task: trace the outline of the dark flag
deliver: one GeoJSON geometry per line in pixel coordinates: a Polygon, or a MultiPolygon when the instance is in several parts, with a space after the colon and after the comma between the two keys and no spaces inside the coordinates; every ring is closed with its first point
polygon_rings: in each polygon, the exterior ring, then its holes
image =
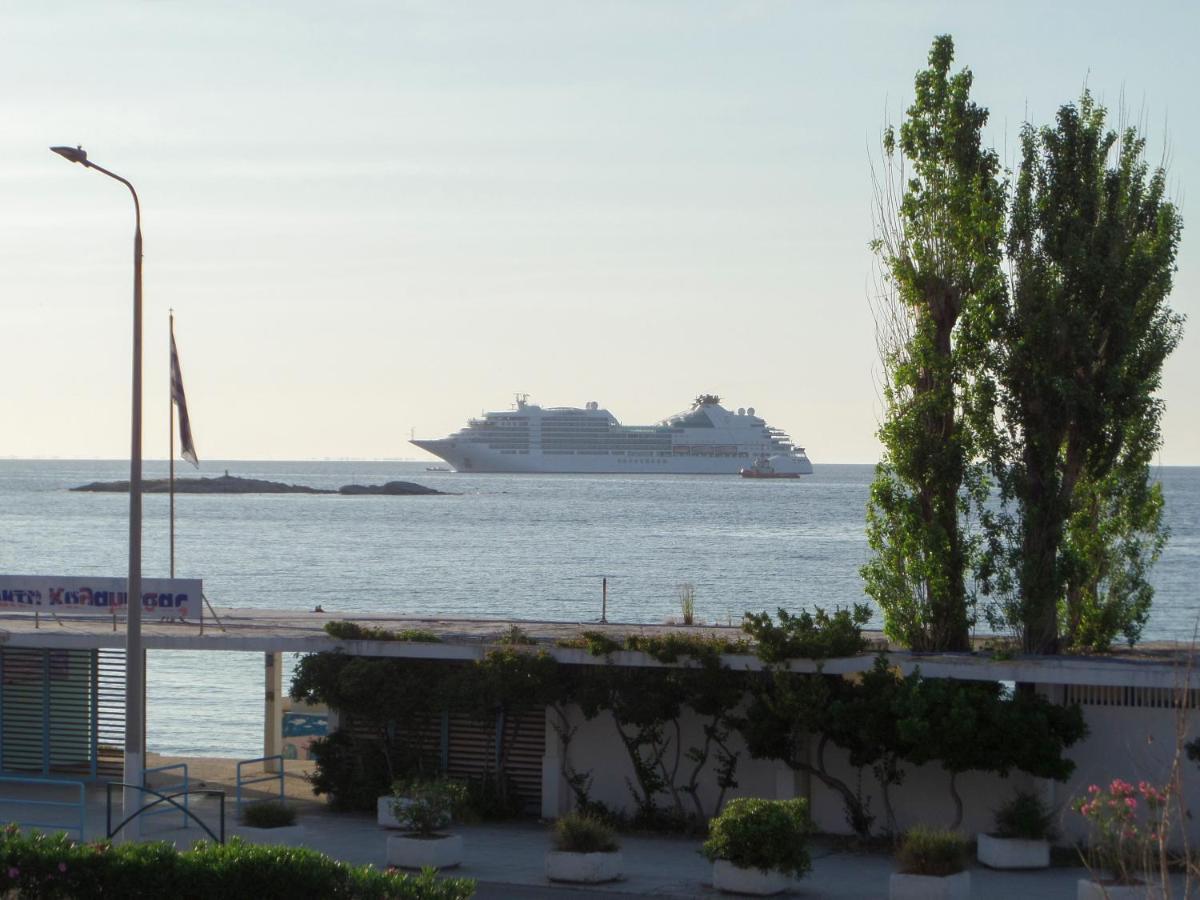
{"type": "Polygon", "coordinates": [[[198,468],[198,460],[195,450],[191,432],[179,360],[174,337],[172,323],[171,338],[171,392],[172,400],[178,410],[180,441],[180,456],[198,468]]]}

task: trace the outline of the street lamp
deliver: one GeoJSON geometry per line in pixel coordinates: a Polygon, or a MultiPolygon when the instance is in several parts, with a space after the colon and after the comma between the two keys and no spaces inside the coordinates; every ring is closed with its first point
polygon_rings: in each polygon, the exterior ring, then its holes
{"type": "MultiPolygon", "coordinates": [[[[142,239],[140,225],[140,206],[134,186],[126,179],[90,161],[82,147],[57,146],[49,149],[67,160],[96,170],[124,184],[132,194],[135,211],[133,317],[132,402],[130,476],[129,549],[127,595],[125,722],[125,744],[123,780],[126,785],[143,785],[144,747],[144,658],[141,629],[142,442],[142,239]]],[[[127,816],[141,803],[140,791],[127,787],[123,793],[123,810],[127,816]]]]}

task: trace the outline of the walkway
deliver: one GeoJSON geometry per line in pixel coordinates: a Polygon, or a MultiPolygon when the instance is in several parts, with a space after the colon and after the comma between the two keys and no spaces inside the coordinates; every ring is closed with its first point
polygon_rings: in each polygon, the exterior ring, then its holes
{"type": "MultiPolygon", "coordinates": [[[[465,837],[466,861],[455,873],[478,880],[480,900],[523,897],[532,900],[572,900],[586,896],[618,900],[623,896],[651,896],[663,898],[714,897],[710,864],[698,854],[699,842],[695,839],[635,836],[622,839],[627,874],[622,882],[585,889],[550,886],[543,875],[543,859],[550,840],[546,826],[525,822],[467,826],[456,829],[465,837]]],[[[813,846],[814,870],[797,884],[793,897],[850,900],[885,898],[893,863],[886,855],[846,853],[819,839],[813,846]]],[[[386,833],[368,815],[335,813],[322,806],[305,804],[300,819],[306,833],[299,843],[354,864],[386,865],[386,833]]],[[[972,871],[973,900],[1061,900],[1075,895],[1075,881],[1085,874],[1081,869],[1054,869],[1036,872],[1004,873],[975,867],[972,871]]],[[[178,814],[154,818],[144,830],[144,839],[166,839],[183,848],[203,836],[199,828],[180,829],[178,814]]],[[[105,832],[104,792],[93,787],[88,793],[87,840],[101,839],[105,832]]],[[[245,831],[236,821],[231,797],[227,807],[227,833],[255,842],[267,842],[262,836],[245,831]]],[[[200,800],[193,807],[216,830],[216,802],[200,800]]],[[[20,806],[6,806],[5,818],[20,818],[23,811],[20,806]]]]}

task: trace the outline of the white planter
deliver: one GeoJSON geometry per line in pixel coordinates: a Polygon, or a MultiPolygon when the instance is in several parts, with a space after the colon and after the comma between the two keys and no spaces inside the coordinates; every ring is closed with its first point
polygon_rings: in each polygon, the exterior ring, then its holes
{"type": "Polygon", "coordinates": [[[1148,884],[1128,885],[1102,884],[1098,882],[1086,879],[1080,879],[1077,883],[1077,900],[1158,900],[1166,895],[1161,886],[1148,884]]]}
{"type": "Polygon", "coordinates": [[[1050,849],[1048,841],[997,837],[982,833],[977,836],[977,857],[979,862],[994,869],[1029,869],[1048,868],[1050,859],[1050,849]]]}
{"type": "Polygon", "coordinates": [[[463,857],[463,841],[461,835],[440,835],[429,838],[420,838],[404,834],[387,836],[387,863],[401,868],[421,869],[427,867],[438,869],[450,868],[461,864],[463,857]]]}
{"type": "Polygon", "coordinates": [[[586,853],[554,851],[547,851],[545,859],[545,870],[548,880],[575,883],[601,883],[616,880],[623,875],[623,856],[619,851],[586,853]]]}
{"type": "MultiPolygon", "coordinates": [[[[392,807],[396,799],[391,795],[386,795],[378,797],[377,804],[377,822],[380,827],[399,829],[404,827],[396,818],[392,811],[392,807]]],[[[400,803],[404,807],[412,802],[401,798],[400,803]]]]}
{"type": "Polygon", "coordinates": [[[967,900],[970,896],[970,872],[964,871],[957,874],[943,877],[896,873],[891,874],[889,888],[889,900],[967,900]]]}
{"type": "Polygon", "coordinates": [[[242,825],[239,832],[247,841],[257,844],[296,845],[303,843],[305,835],[305,829],[303,825],[296,825],[272,828],[258,828],[242,825]]]}
{"type": "Polygon", "coordinates": [[[727,860],[717,859],[713,865],[713,887],[724,892],[762,896],[776,895],[795,886],[795,880],[790,876],[777,870],[764,871],[753,868],[741,868],[727,860]]]}

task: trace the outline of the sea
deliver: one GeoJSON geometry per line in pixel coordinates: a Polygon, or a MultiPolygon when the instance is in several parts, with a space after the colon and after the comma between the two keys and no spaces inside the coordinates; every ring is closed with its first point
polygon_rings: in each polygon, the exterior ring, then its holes
{"type": "MultiPolygon", "coordinates": [[[[697,619],[737,624],[745,611],[845,606],[866,600],[858,570],[867,557],[863,517],[873,470],[870,465],[821,465],[801,480],[755,481],[726,476],[462,474],[426,470],[426,463],[407,461],[205,461],[199,476],[228,474],[327,488],[407,479],[447,492],[445,496],[178,495],[176,499],[176,575],[201,578],[214,606],[357,613],[592,622],[601,617],[602,581],[607,578],[608,621],[657,624],[680,616],[679,587],[693,585],[697,619]]],[[[0,460],[0,573],[123,576],[127,567],[128,501],[126,494],[70,492],[73,485],[128,478],[127,461],[0,460]]],[[[260,653],[149,651],[147,749],[173,755],[254,757],[262,754],[263,659],[260,653]]],[[[1144,639],[1191,639],[1200,612],[1200,467],[1162,467],[1155,472],[1163,485],[1171,539],[1152,575],[1157,597],[1144,639]]],[[[168,497],[145,495],[143,572],[147,577],[168,575],[168,497]]],[[[166,461],[146,461],[146,478],[166,477],[166,461]]],[[[177,478],[198,474],[181,462],[177,478]]],[[[296,660],[288,655],[285,679],[296,660]]]]}

